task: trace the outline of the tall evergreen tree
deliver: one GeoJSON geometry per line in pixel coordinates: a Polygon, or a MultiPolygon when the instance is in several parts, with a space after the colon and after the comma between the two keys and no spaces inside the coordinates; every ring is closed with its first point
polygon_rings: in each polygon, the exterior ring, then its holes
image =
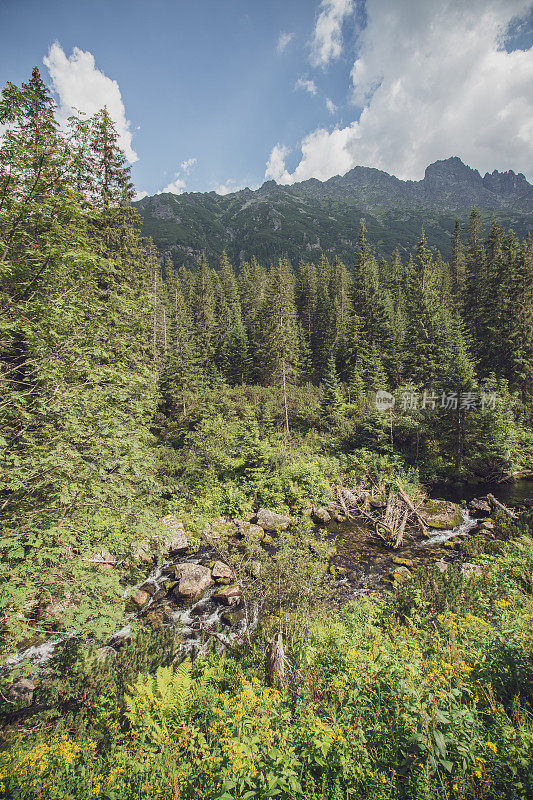
{"type": "Polygon", "coordinates": [[[301,363],[300,339],[294,295],[294,277],[289,262],[285,259],[281,259],[270,270],[265,300],[262,311],[263,328],[262,369],[263,380],[281,385],[283,397],[285,432],[289,436],[288,395],[288,386],[298,380],[301,363]]]}

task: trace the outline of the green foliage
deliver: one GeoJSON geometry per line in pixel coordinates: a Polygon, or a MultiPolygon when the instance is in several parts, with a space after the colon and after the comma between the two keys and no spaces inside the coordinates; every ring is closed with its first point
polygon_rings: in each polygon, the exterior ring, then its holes
{"type": "MultiPolygon", "coordinates": [[[[424,570],[386,599],[364,597],[336,611],[301,604],[296,593],[272,629],[284,631],[288,684],[282,691],[265,685],[263,638],[273,626],[268,620],[256,643],[237,659],[225,652],[170,668],[173,649],[145,638],[132,643],[116,660],[96,667],[81,650],[64,663],[49,687],[40,690],[66,704],[76,700],[81,710],[63,719],[45,710],[31,735],[12,736],[10,751],[0,751],[0,767],[7,796],[16,799],[42,795],[56,799],[94,797],[139,800],[147,795],[167,800],[268,798],[316,800],[321,797],[387,800],[528,799],[533,789],[533,684],[531,668],[533,595],[523,576],[531,571],[533,543],[529,535],[502,543],[499,557],[486,556],[482,576],[463,575],[451,566],[447,574],[424,570]]],[[[305,560],[288,541],[282,545],[282,570],[305,569],[305,560]]],[[[303,571],[294,584],[307,582],[303,571]]]]}
{"type": "Polygon", "coordinates": [[[170,730],[181,726],[191,701],[190,693],[192,681],[190,675],[192,666],[190,660],[185,660],[175,669],[168,667],[158,667],[155,674],[146,676],[140,675],[131,688],[131,693],[125,696],[126,716],[134,730],[144,732],[157,743],[161,744],[169,735],[170,730]]]}

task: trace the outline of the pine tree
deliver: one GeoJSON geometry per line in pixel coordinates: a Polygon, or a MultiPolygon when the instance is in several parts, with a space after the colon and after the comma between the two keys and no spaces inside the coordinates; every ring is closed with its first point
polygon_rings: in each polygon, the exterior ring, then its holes
{"type": "Polygon", "coordinates": [[[192,300],[193,319],[195,328],[195,337],[198,353],[200,369],[204,375],[213,375],[215,368],[214,358],[216,342],[215,340],[216,330],[215,298],[213,286],[213,279],[205,255],[201,255],[194,288],[194,296],[192,300]]]}
{"type": "Polygon", "coordinates": [[[102,506],[127,508],[155,489],[148,423],[155,406],[155,380],[151,339],[151,314],[145,265],[146,253],[135,230],[124,230],[119,244],[110,253],[102,240],[96,241],[87,225],[102,211],[82,205],[73,155],[54,118],[54,105],[36,69],[30,82],[19,89],[8,84],[0,101],[0,121],[8,125],[0,147],[0,173],[3,213],[0,218],[3,270],[0,291],[3,316],[0,346],[0,361],[6,401],[2,409],[2,429],[7,480],[2,484],[2,512],[13,526],[31,520],[34,532],[45,530],[51,523],[66,525],[71,516],[102,506]]]}
{"type": "Polygon", "coordinates": [[[431,253],[427,247],[427,241],[423,233],[417,248],[416,261],[410,263],[408,268],[406,298],[407,336],[408,360],[406,366],[407,375],[413,382],[426,387],[431,387],[438,373],[439,361],[438,343],[437,338],[438,334],[440,305],[433,286],[433,261],[431,253]]]}
{"type": "Polygon", "coordinates": [[[283,393],[284,417],[286,435],[289,436],[288,398],[288,386],[298,380],[301,365],[300,340],[294,296],[294,277],[289,262],[285,259],[281,259],[270,270],[266,295],[262,310],[262,375],[265,383],[274,383],[280,385],[283,393]]]}
{"type": "Polygon", "coordinates": [[[325,417],[330,420],[338,420],[341,416],[343,401],[340,386],[336,372],[334,356],[330,356],[326,363],[322,379],[322,399],[321,403],[322,411],[325,417]]]}
{"type": "Polygon", "coordinates": [[[295,300],[304,335],[308,344],[311,344],[314,328],[314,322],[317,299],[317,292],[318,274],[315,266],[304,261],[300,261],[296,278],[295,300]]]}
{"type": "Polygon", "coordinates": [[[452,291],[455,302],[461,306],[464,300],[466,275],[466,261],[462,239],[460,222],[456,218],[452,246],[452,258],[451,262],[452,280],[452,291]]]}
{"type": "Polygon", "coordinates": [[[250,366],[249,359],[247,334],[242,320],[240,303],[234,271],[228,260],[225,252],[223,252],[220,265],[219,278],[219,295],[217,299],[217,363],[221,372],[230,384],[244,383],[248,375],[250,366]]]}
{"type": "Polygon", "coordinates": [[[244,262],[237,283],[241,305],[243,322],[246,334],[248,351],[248,377],[251,382],[261,382],[263,378],[261,370],[262,354],[262,317],[261,313],[267,290],[267,276],[265,271],[253,256],[250,263],[244,262]]]}

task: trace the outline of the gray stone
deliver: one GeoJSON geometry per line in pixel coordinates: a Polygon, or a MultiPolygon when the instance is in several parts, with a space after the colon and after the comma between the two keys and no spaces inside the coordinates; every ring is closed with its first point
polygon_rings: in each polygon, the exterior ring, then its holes
{"type": "Polygon", "coordinates": [[[328,524],[331,520],[331,516],[326,508],[323,507],[313,508],[312,515],[312,519],[317,523],[328,524]]]}
{"type": "Polygon", "coordinates": [[[262,568],[261,562],[257,560],[252,560],[250,563],[249,571],[252,577],[259,578],[261,574],[262,568]]]}
{"type": "Polygon", "coordinates": [[[402,584],[411,579],[412,575],[410,571],[406,566],[400,566],[390,572],[394,581],[399,584],[402,584]]]}
{"type": "Polygon", "coordinates": [[[132,543],[131,548],[132,560],[137,563],[139,562],[148,563],[153,561],[153,554],[151,548],[151,543],[149,539],[144,539],[132,543]]]}
{"type": "Polygon", "coordinates": [[[127,610],[136,610],[143,607],[149,601],[151,597],[150,593],[144,590],[139,589],[132,594],[128,599],[126,606],[127,610]]]}
{"type": "Polygon", "coordinates": [[[490,504],[487,499],[481,498],[478,499],[474,498],[468,505],[469,510],[472,516],[478,517],[486,517],[492,513],[492,509],[490,504]]]}
{"type": "Polygon", "coordinates": [[[291,523],[291,518],[288,516],[276,513],[266,509],[260,508],[257,514],[257,524],[266,531],[275,531],[286,530],[291,523]]]}
{"type": "Polygon", "coordinates": [[[114,659],[117,655],[117,651],[113,648],[109,646],[104,646],[96,650],[96,658],[98,662],[103,662],[109,659],[114,659]]]}
{"type": "Polygon", "coordinates": [[[225,605],[231,606],[239,604],[242,598],[242,595],[240,587],[236,585],[232,585],[227,587],[212,595],[212,599],[225,605]]]}
{"type": "Polygon", "coordinates": [[[191,599],[201,596],[206,589],[213,583],[210,570],[203,566],[196,564],[182,564],[175,567],[175,575],[179,580],[178,586],[173,589],[174,594],[191,599]]]}
{"type": "Polygon", "coordinates": [[[168,531],[168,534],[163,541],[163,548],[169,553],[177,552],[186,550],[188,546],[188,540],[182,522],[177,519],[174,515],[170,514],[160,520],[160,525],[168,531]]]}
{"type": "Polygon", "coordinates": [[[33,695],[37,685],[32,679],[19,677],[6,689],[6,697],[9,701],[14,702],[24,701],[26,704],[30,705],[33,700],[33,695]]]}
{"type": "Polygon", "coordinates": [[[481,575],[483,571],[481,565],[473,564],[474,563],[465,562],[461,568],[461,573],[464,575],[481,575]]]}
{"type": "Polygon", "coordinates": [[[230,567],[221,561],[217,560],[213,565],[211,572],[213,579],[218,582],[218,581],[231,580],[233,573],[230,567]]]}

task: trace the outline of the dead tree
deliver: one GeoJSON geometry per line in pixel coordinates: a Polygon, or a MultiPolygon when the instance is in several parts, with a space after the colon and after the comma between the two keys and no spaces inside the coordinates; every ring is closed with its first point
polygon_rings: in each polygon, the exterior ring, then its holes
{"type": "Polygon", "coordinates": [[[282,635],[280,631],[268,641],[266,653],[266,674],[270,685],[280,689],[284,689],[286,685],[285,670],[285,658],[282,635]]]}

